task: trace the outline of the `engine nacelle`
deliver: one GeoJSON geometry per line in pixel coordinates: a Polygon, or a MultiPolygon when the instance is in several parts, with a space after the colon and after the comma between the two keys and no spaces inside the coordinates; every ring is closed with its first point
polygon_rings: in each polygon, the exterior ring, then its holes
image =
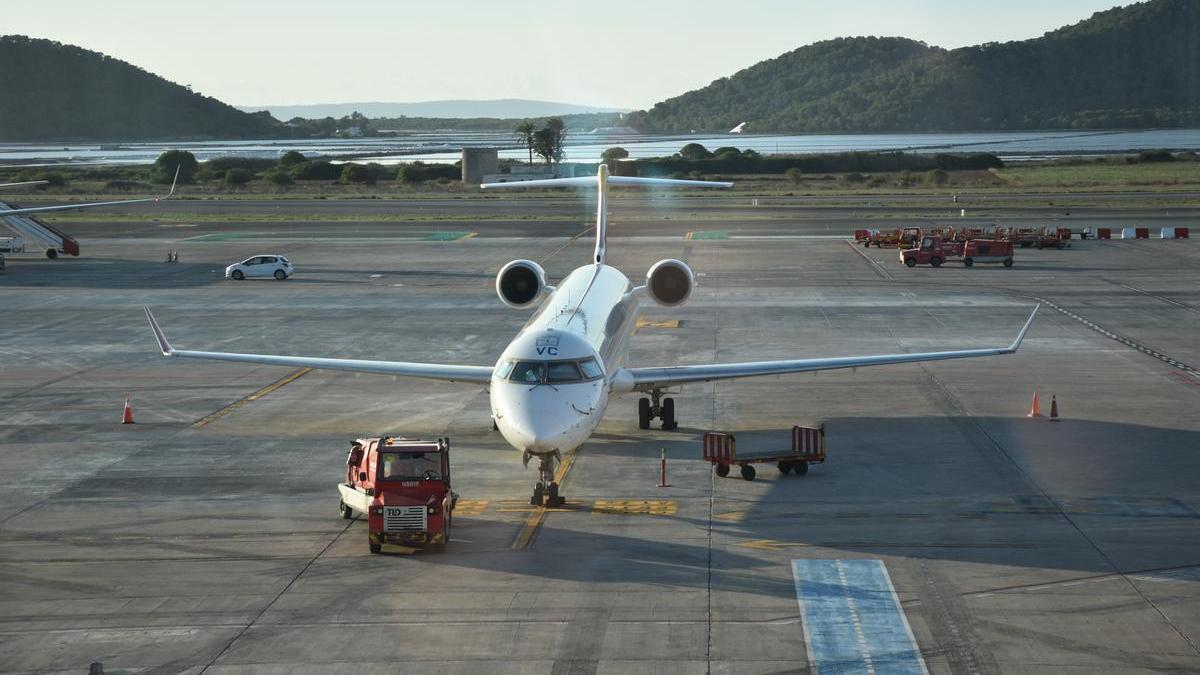
{"type": "Polygon", "coordinates": [[[503,266],[497,275],[496,284],[497,294],[504,304],[513,308],[524,308],[537,301],[541,294],[549,289],[543,268],[534,261],[526,260],[514,260],[503,266]]]}
{"type": "Polygon", "coordinates": [[[673,259],[665,259],[654,264],[647,273],[646,282],[646,289],[651,298],[658,304],[665,307],[673,307],[681,305],[689,298],[695,285],[694,274],[688,265],[681,261],[673,259]]]}

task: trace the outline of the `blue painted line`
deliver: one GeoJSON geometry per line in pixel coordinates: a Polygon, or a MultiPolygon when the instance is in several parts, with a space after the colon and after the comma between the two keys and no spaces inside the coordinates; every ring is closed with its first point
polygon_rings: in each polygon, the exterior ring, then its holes
{"type": "Polygon", "coordinates": [[[792,561],[795,590],[800,609],[810,664],[816,673],[861,673],[885,675],[929,675],[886,569],[881,560],[822,560],[798,559],[792,561]]]}

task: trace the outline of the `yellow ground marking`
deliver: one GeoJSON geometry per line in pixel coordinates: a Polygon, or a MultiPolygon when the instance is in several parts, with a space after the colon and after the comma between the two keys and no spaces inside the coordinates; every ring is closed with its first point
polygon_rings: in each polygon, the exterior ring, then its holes
{"type": "Polygon", "coordinates": [[[684,240],[692,240],[694,233],[693,231],[688,231],[684,236],[684,240]]]}
{"type": "Polygon", "coordinates": [[[479,233],[477,232],[470,232],[465,236],[460,239],[460,241],[465,240],[471,239],[477,237],[479,233]]]}
{"type": "Polygon", "coordinates": [[[192,428],[200,428],[232,412],[237,409],[261,398],[311,372],[312,368],[302,368],[275,382],[262,388],[247,396],[193,423],[192,428]]]}
{"type": "Polygon", "coordinates": [[[677,329],[681,323],[679,319],[659,320],[652,320],[642,317],[638,317],[635,328],[635,333],[643,328],[677,329]]]}
{"type": "Polygon", "coordinates": [[[660,515],[664,516],[675,515],[677,511],[677,502],[673,500],[597,500],[594,505],[592,511],[593,515],[613,514],[628,515],[660,515]]]}
{"type": "Polygon", "coordinates": [[[488,500],[475,500],[459,499],[455,506],[454,515],[465,516],[476,516],[481,515],[488,505],[488,500]]]}
{"type": "Polygon", "coordinates": [[[747,515],[747,511],[735,511],[731,512],[713,515],[713,518],[716,519],[728,522],[743,522],[747,515]]]}
{"type": "MultiPolygon", "coordinates": [[[[546,516],[548,510],[544,507],[534,507],[519,533],[511,546],[511,550],[526,550],[532,542],[546,516]]],[[[577,454],[577,450],[571,450],[563,459],[555,476],[555,480],[561,488],[577,454]]]]}

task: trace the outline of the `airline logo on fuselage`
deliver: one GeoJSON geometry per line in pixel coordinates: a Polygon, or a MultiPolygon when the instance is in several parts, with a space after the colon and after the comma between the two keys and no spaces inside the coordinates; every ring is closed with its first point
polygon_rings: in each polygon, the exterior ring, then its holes
{"type": "Polygon", "coordinates": [[[559,338],[555,336],[548,336],[546,337],[540,337],[536,339],[536,351],[538,355],[558,356],[558,348],[559,338]]]}

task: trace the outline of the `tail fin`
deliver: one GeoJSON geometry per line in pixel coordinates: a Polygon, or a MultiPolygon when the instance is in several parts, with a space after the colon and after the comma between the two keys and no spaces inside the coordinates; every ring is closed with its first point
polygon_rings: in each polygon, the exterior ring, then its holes
{"type": "Polygon", "coordinates": [[[596,264],[604,264],[606,260],[607,210],[607,185],[683,187],[732,187],[732,182],[705,181],[617,176],[609,176],[607,164],[600,164],[595,177],[580,177],[533,180],[482,184],[481,189],[516,188],[526,189],[533,188],[598,187],[598,199],[596,229],[596,245],[593,260],[596,264]]]}

